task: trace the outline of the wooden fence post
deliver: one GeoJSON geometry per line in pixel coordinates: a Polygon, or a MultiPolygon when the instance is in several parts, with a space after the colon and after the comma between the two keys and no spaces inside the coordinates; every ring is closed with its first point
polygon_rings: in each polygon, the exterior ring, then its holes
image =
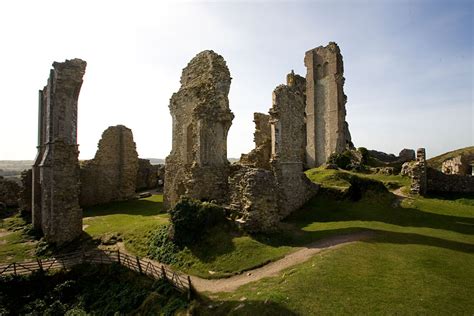
{"type": "Polygon", "coordinates": [[[193,292],[191,280],[190,276],[188,274],[187,278],[188,282],[188,301],[191,301],[192,300],[193,292]]]}
{"type": "Polygon", "coordinates": [[[121,250],[117,250],[117,255],[118,263],[121,264],[120,251],[121,250]]]}
{"type": "Polygon", "coordinates": [[[37,258],[37,261],[39,268],[40,271],[43,272],[43,268],[42,263],[40,258],[37,258]]]}
{"type": "Polygon", "coordinates": [[[143,274],[140,262],[140,258],[137,256],[136,255],[136,260],[138,267],[140,275],[141,274],[143,274]]]}
{"type": "Polygon", "coordinates": [[[14,275],[16,275],[16,263],[15,262],[13,263],[14,275]]]}
{"type": "Polygon", "coordinates": [[[165,269],[163,265],[161,265],[162,274],[162,278],[165,280],[167,280],[167,277],[165,269]]]}

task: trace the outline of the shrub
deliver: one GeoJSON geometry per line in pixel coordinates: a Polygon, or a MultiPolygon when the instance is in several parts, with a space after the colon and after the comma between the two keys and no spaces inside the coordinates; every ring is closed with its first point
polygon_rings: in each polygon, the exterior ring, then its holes
{"type": "Polygon", "coordinates": [[[382,182],[376,180],[358,177],[353,175],[349,180],[351,185],[347,191],[346,194],[348,198],[354,201],[358,201],[365,195],[370,192],[378,194],[383,193],[388,193],[387,189],[382,182]]]}
{"type": "Polygon", "coordinates": [[[347,150],[342,153],[338,154],[339,153],[332,153],[328,159],[328,163],[337,165],[339,168],[343,169],[348,170],[349,167],[352,161],[352,156],[351,151],[347,150]]]}
{"type": "Polygon", "coordinates": [[[209,228],[221,222],[225,222],[225,213],[223,208],[215,204],[208,202],[203,202],[187,198],[183,198],[178,203],[170,212],[171,227],[169,233],[170,238],[178,245],[181,246],[188,245],[199,240],[205,231],[209,228]]]}
{"type": "Polygon", "coordinates": [[[360,147],[356,150],[361,154],[362,157],[361,162],[362,165],[367,165],[369,163],[369,159],[370,155],[368,149],[364,147],[360,147]]]}
{"type": "Polygon", "coordinates": [[[172,241],[169,236],[169,225],[164,225],[155,231],[152,235],[150,239],[150,243],[148,251],[148,255],[153,258],[163,263],[168,264],[172,264],[178,262],[177,254],[179,251],[178,247],[172,241]]]}

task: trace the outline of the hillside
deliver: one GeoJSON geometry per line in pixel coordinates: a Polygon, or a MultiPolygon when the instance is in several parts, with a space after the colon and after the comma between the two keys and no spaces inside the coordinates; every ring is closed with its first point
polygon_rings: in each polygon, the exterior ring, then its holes
{"type": "Polygon", "coordinates": [[[440,170],[441,168],[442,163],[446,160],[460,155],[473,155],[474,157],[474,146],[469,146],[471,147],[467,147],[448,152],[438,156],[428,159],[428,165],[432,167],[433,168],[440,170]]]}

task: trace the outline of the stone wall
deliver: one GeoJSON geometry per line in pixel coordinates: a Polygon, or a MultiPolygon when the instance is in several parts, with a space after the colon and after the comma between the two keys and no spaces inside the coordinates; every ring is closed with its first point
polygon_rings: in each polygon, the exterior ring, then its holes
{"type": "Polygon", "coordinates": [[[331,42],[325,47],[321,46],[306,52],[304,61],[307,69],[306,82],[306,125],[307,133],[306,156],[306,165],[309,169],[324,164],[332,153],[342,153],[346,147],[352,147],[348,125],[345,120],[346,114],[345,106],[347,98],[343,90],[344,81],[343,72],[343,62],[339,47],[336,43],[331,42]]]}
{"type": "Polygon", "coordinates": [[[40,229],[49,243],[62,244],[71,241],[80,235],[82,231],[82,211],[79,205],[79,172],[77,136],[77,103],[85,72],[86,62],[79,59],[73,59],[60,63],[54,62],[47,85],[39,94],[38,150],[33,167],[32,175],[33,189],[32,197],[33,227],[40,229]]]}
{"type": "Polygon", "coordinates": [[[0,203],[8,207],[17,207],[21,189],[20,185],[14,181],[9,179],[5,179],[4,177],[0,176],[0,203]]]}
{"type": "Polygon", "coordinates": [[[432,193],[474,193],[474,176],[466,175],[449,174],[445,174],[428,166],[427,171],[427,192],[432,193]]]}
{"type": "Polygon", "coordinates": [[[243,165],[256,168],[261,168],[265,169],[270,170],[271,146],[271,133],[270,116],[266,114],[260,113],[254,113],[254,117],[255,129],[254,136],[255,148],[248,154],[242,154],[239,162],[243,165]]]}
{"type": "Polygon", "coordinates": [[[165,199],[164,203],[166,209],[172,208],[182,195],[197,199],[224,202],[228,199],[228,187],[229,163],[227,159],[227,135],[234,116],[229,108],[228,96],[231,80],[230,73],[223,57],[212,51],[203,51],[194,57],[183,71],[181,78],[181,86],[178,92],[174,93],[170,101],[170,108],[173,124],[173,137],[171,154],[166,158],[165,171],[165,184],[164,189],[165,199]]]}
{"type": "Polygon", "coordinates": [[[117,201],[126,200],[134,197],[135,193],[139,164],[137,151],[132,132],[130,129],[122,125],[108,127],[103,133],[94,159],[82,162],[81,167],[81,185],[80,206],[88,206],[106,203],[112,201],[117,201]]]}
{"type": "Polygon", "coordinates": [[[246,230],[251,232],[268,231],[274,230],[280,219],[278,208],[278,189],[277,189],[274,175],[271,171],[260,168],[254,168],[243,166],[237,166],[237,171],[233,172],[229,179],[230,197],[230,207],[235,210],[238,216],[237,222],[241,224],[246,230]]]}
{"type": "Polygon", "coordinates": [[[136,183],[136,191],[152,189],[158,188],[156,187],[163,185],[164,170],[161,170],[165,167],[162,165],[152,165],[148,159],[138,159],[138,169],[136,183]]]}
{"type": "Polygon", "coordinates": [[[414,194],[424,195],[427,193],[474,193],[474,176],[468,175],[445,174],[431,167],[427,167],[425,149],[421,148],[417,150],[417,157],[415,162],[411,162],[403,164],[403,174],[411,177],[411,193],[414,194]]]}
{"type": "Polygon", "coordinates": [[[472,175],[472,169],[471,164],[474,160],[474,156],[468,155],[460,155],[447,160],[442,163],[441,170],[444,174],[463,175],[472,175]]]}
{"type": "Polygon", "coordinates": [[[284,218],[292,212],[298,209],[308,201],[317,191],[317,186],[310,181],[304,173],[305,152],[306,142],[305,109],[305,79],[291,72],[287,77],[287,85],[280,85],[273,92],[273,104],[270,110],[271,136],[272,151],[271,164],[278,190],[278,206],[280,218],[284,218]]]}
{"type": "Polygon", "coordinates": [[[29,213],[31,213],[32,201],[32,169],[27,169],[29,170],[24,170],[21,174],[21,181],[22,185],[21,186],[20,197],[18,202],[19,206],[20,209],[29,213]]]}

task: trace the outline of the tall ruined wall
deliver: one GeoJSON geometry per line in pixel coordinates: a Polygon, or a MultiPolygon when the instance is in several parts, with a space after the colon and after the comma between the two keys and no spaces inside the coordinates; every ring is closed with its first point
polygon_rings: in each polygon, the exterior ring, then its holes
{"type": "Polygon", "coordinates": [[[255,129],[254,136],[255,148],[248,154],[242,154],[240,160],[240,164],[251,167],[260,168],[270,170],[271,146],[271,133],[270,116],[262,113],[254,113],[254,117],[255,129]]]}
{"type": "Polygon", "coordinates": [[[343,90],[344,81],[343,72],[343,62],[339,47],[336,43],[331,42],[325,47],[321,46],[306,52],[304,61],[307,69],[306,82],[306,107],[307,127],[306,164],[308,168],[319,166],[325,163],[332,153],[342,153],[347,146],[352,146],[348,125],[345,120],[346,114],[345,106],[347,98],[343,90]]]}
{"type": "Polygon", "coordinates": [[[82,231],[82,211],[79,205],[79,173],[77,135],[77,103],[85,72],[86,62],[79,59],[73,59],[60,63],[54,62],[47,85],[39,94],[38,150],[38,154],[33,166],[32,179],[33,184],[32,203],[33,214],[32,218],[34,227],[41,229],[47,241],[51,243],[61,244],[71,241],[80,235],[82,231]]]}
{"type": "Polygon", "coordinates": [[[105,203],[112,201],[126,200],[132,198],[135,194],[136,185],[139,162],[132,131],[128,128],[122,125],[108,127],[103,133],[94,159],[82,163],[81,168],[81,185],[80,206],[87,206],[105,203]]]}
{"type": "Polygon", "coordinates": [[[279,212],[280,218],[284,218],[292,212],[300,207],[317,192],[317,187],[308,179],[304,173],[305,150],[306,142],[305,109],[305,80],[303,77],[296,75],[292,72],[287,77],[287,85],[280,85],[273,92],[273,104],[270,113],[272,153],[271,163],[278,189],[279,212]]]}
{"type": "Polygon", "coordinates": [[[173,137],[171,154],[166,158],[164,191],[165,197],[165,208],[170,208],[174,206],[182,195],[197,199],[212,200],[222,202],[228,199],[228,186],[227,181],[229,164],[227,158],[227,135],[234,116],[229,108],[228,96],[231,80],[230,73],[223,57],[212,51],[203,51],[194,57],[183,71],[181,78],[181,86],[178,92],[174,93],[170,101],[170,110],[173,122],[173,137]]]}

